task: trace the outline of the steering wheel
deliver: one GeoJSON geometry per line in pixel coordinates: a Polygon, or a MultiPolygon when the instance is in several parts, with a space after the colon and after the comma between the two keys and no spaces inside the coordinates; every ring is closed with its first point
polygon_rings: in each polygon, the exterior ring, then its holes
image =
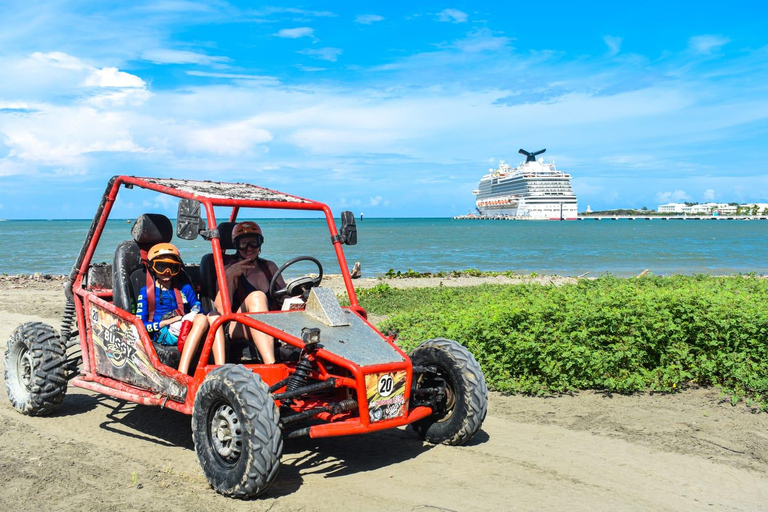
{"type": "Polygon", "coordinates": [[[323,269],[321,264],[316,258],[308,256],[300,256],[290,260],[281,266],[273,276],[270,283],[269,289],[269,293],[275,300],[279,300],[287,296],[294,297],[298,296],[308,291],[313,287],[319,286],[323,276],[323,269]],[[305,276],[294,279],[287,283],[285,287],[279,290],[276,289],[278,279],[286,269],[301,261],[310,261],[316,264],[320,274],[316,277],[305,276]]]}

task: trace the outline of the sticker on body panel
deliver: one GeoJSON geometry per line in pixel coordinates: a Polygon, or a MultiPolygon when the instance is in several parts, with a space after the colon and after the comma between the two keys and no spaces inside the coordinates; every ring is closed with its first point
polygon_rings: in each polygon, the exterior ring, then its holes
{"type": "Polygon", "coordinates": [[[370,421],[375,422],[395,418],[403,415],[405,411],[405,403],[404,396],[406,380],[406,372],[397,372],[370,374],[365,376],[369,415],[370,421]]]}
{"type": "Polygon", "coordinates": [[[149,358],[145,351],[137,330],[135,326],[110,312],[91,303],[89,314],[97,373],[145,389],[162,393],[183,402],[187,389],[174,380],[160,373],[153,367],[149,358]]]}

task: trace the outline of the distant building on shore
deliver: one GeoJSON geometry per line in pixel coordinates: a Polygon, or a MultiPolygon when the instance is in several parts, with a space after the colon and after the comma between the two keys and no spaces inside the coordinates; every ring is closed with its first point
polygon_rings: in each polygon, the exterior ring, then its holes
{"type": "Polygon", "coordinates": [[[748,203],[744,204],[724,203],[711,203],[694,204],[688,203],[670,203],[658,206],[657,212],[662,213],[675,213],[695,215],[706,214],[731,215],[768,214],[768,203],[748,203]]]}

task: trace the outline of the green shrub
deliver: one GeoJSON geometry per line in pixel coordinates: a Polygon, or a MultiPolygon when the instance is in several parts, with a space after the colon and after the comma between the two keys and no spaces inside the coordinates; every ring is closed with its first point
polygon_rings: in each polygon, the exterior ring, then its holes
{"type": "Polygon", "coordinates": [[[408,351],[425,339],[445,336],[463,343],[481,363],[490,387],[499,391],[546,394],[586,388],[630,393],[639,390],[672,391],[691,385],[720,386],[738,399],[747,398],[768,409],[768,280],[747,276],[720,278],[699,275],[662,278],[621,279],[609,276],[556,287],[535,284],[493,285],[459,288],[442,287],[401,290],[382,284],[359,293],[360,304],[373,314],[389,316],[380,326],[381,330],[398,330],[400,343],[408,351]]]}

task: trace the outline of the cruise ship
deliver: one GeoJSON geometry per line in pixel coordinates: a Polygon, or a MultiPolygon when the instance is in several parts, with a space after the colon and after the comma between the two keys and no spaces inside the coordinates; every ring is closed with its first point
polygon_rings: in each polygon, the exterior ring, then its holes
{"type": "Polygon", "coordinates": [[[543,158],[536,159],[545,149],[531,153],[520,148],[519,152],[527,157],[516,169],[501,161],[498,169],[491,169],[481,179],[477,190],[472,191],[476,196],[476,207],[480,215],[494,217],[510,217],[519,219],[542,220],[575,220],[577,216],[577,199],[571,187],[569,174],[557,170],[553,161],[545,164],[543,158]]]}

